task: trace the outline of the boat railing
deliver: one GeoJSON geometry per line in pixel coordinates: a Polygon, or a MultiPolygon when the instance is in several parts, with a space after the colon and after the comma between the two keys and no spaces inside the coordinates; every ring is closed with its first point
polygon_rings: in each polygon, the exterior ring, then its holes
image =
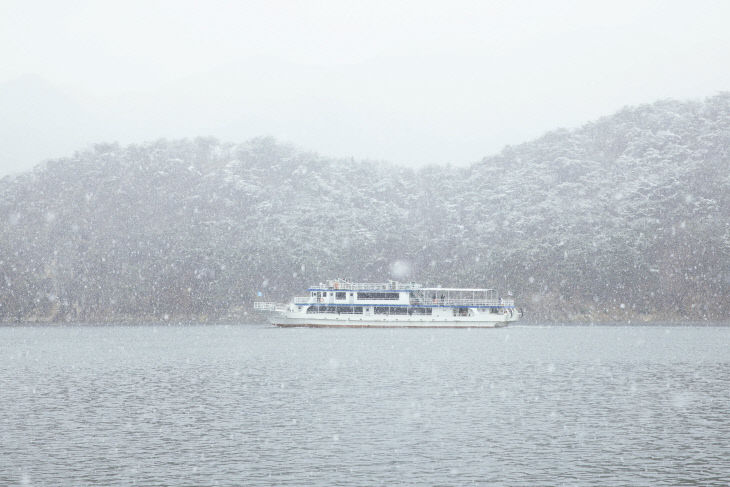
{"type": "Polygon", "coordinates": [[[509,307],[514,306],[514,299],[479,299],[465,298],[463,299],[447,298],[442,299],[437,297],[433,299],[415,300],[410,304],[419,305],[428,305],[459,306],[491,306],[498,307],[502,306],[509,307]]]}
{"type": "Polygon", "coordinates": [[[338,290],[336,289],[357,290],[383,290],[390,289],[390,285],[386,283],[355,283],[349,282],[337,281],[330,285],[324,288],[338,290]]]}
{"type": "Polygon", "coordinates": [[[386,290],[392,287],[387,283],[347,283],[348,288],[354,290],[386,290]]]}
{"type": "Polygon", "coordinates": [[[267,311],[284,312],[287,308],[285,304],[278,303],[272,302],[262,302],[258,301],[254,303],[254,310],[267,311]]]}
{"type": "MultiPolygon", "coordinates": [[[[460,299],[454,298],[438,298],[412,299],[410,303],[412,305],[428,306],[429,305],[458,306],[479,306],[510,307],[514,306],[514,299],[489,299],[467,298],[460,299]]],[[[299,296],[293,298],[293,302],[298,305],[305,304],[324,304],[330,302],[325,298],[312,298],[309,296],[299,296]]],[[[276,303],[260,303],[263,305],[270,305],[276,303]]],[[[335,303],[338,304],[352,304],[350,303],[335,303]]],[[[357,302],[362,306],[363,302],[357,302]]]]}
{"type": "Polygon", "coordinates": [[[386,283],[358,283],[346,281],[330,281],[329,283],[311,286],[311,289],[316,289],[339,290],[337,289],[358,291],[365,290],[393,290],[397,289],[402,290],[414,290],[423,288],[420,284],[414,283],[402,283],[393,281],[386,283]]]}

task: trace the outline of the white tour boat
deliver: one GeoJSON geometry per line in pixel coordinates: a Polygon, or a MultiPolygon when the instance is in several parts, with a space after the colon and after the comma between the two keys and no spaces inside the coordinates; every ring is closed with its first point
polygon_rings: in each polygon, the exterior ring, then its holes
{"type": "Polygon", "coordinates": [[[522,311],[516,308],[513,299],[500,298],[494,289],[425,287],[415,283],[400,283],[396,281],[385,283],[356,283],[341,279],[337,279],[309,288],[307,296],[294,297],[288,305],[270,302],[254,302],[254,309],[275,312],[270,323],[282,327],[501,327],[522,317],[522,311]]]}

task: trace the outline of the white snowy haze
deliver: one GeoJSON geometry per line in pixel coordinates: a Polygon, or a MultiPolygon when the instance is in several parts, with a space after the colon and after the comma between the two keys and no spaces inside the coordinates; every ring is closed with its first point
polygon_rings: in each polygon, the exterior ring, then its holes
{"type": "Polygon", "coordinates": [[[123,144],[166,138],[209,136],[237,142],[264,135],[333,157],[386,160],[401,165],[451,164],[465,165],[500,151],[505,145],[525,142],[557,127],[572,128],[625,107],[665,98],[700,99],[730,88],[730,3],[714,1],[509,2],[279,1],[129,1],[121,2],[4,0],[0,20],[0,175],[24,171],[45,159],[66,156],[93,143],[117,141],[123,144]]]}

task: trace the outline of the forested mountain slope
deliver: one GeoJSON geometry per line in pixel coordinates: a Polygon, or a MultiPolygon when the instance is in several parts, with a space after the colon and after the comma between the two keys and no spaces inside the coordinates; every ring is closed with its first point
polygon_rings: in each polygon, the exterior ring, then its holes
{"type": "Polygon", "coordinates": [[[323,158],[264,138],[233,145],[206,138],[154,142],[134,146],[99,145],[68,158],[48,162],[29,173],[0,179],[0,321],[240,320],[260,290],[269,299],[286,299],[312,283],[336,276],[377,282],[389,278],[395,264],[402,278],[443,285],[492,286],[511,291],[533,319],[602,320],[649,319],[727,320],[730,316],[730,94],[721,94],[701,102],[665,101],[625,110],[574,130],[558,130],[464,168],[436,166],[413,170],[384,163],[323,158]]]}

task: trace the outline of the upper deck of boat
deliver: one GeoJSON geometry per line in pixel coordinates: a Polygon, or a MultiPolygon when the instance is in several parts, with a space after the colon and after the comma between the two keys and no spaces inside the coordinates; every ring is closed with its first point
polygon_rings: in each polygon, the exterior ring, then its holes
{"type": "Polygon", "coordinates": [[[413,282],[403,283],[396,281],[391,281],[384,283],[358,283],[340,279],[326,281],[316,286],[312,286],[306,290],[310,292],[325,291],[382,291],[405,292],[419,291],[432,292],[493,292],[496,290],[489,288],[456,288],[434,287],[425,287],[420,284],[413,282]]]}

